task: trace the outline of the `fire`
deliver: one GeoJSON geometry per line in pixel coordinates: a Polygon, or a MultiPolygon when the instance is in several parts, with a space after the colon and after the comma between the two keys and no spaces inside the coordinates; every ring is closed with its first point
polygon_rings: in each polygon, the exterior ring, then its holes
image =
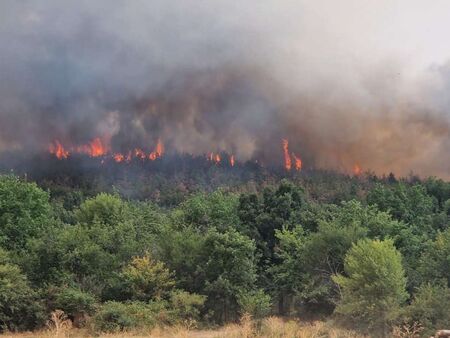
{"type": "Polygon", "coordinates": [[[134,151],[135,157],[142,159],[145,159],[147,157],[145,153],[142,149],[136,148],[134,151]]]}
{"type": "Polygon", "coordinates": [[[164,146],[160,139],[158,139],[157,144],[154,150],[149,155],[149,159],[152,160],[152,161],[157,159],[158,158],[162,157],[162,156],[164,152],[164,146]]]}
{"type": "Polygon", "coordinates": [[[119,163],[124,161],[125,160],[125,156],[124,155],[120,153],[117,153],[113,155],[113,159],[117,162],[119,163]]]}
{"type": "Polygon", "coordinates": [[[88,144],[82,145],[75,148],[73,152],[84,154],[86,154],[91,157],[98,157],[106,155],[108,152],[108,146],[98,137],[94,139],[88,144]]]}
{"type": "Polygon", "coordinates": [[[107,152],[107,148],[102,142],[100,139],[101,138],[95,138],[90,144],[91,151],[90,155],[93,157],[97,157],[105,155],[107,152]]]}
{"type": "Polygon", "coordinates": [[[49,145],[49,152],[54,155],[59,159],[67,159],[71,153],[84,154],[93,157],[103,157],[110,156],[115,162],[130,162],[133,157],[138,158],[143,160],[147,158],[154,160],[163,156],[164,152],[164,145],[159,138],[154,150],[148,155],[140,148],[136,148],[132,151],[128,151],[126,155],[122,153],[111,153],[110,150],[109,142],[102,141],[102,138],[97,137],[87,144],[79,145],[67,148],[70,150],[67,150],[57,139],[49,145]]]}
{"type": "Polygon", "coordinates": [[[215,163],[218,164],[221,162],[221,156],[218,154],[216,154],[214,158],[215,163]]]}
{"type": "Polygon", "coordinates": [[[164,152],[164,146],[161,141],[162,140],[158,139],[155,151],[157,156],[158,157],[162,157],[162,156],[164,152]]]}
{"type": "Polygon", "coordinates": [[[362,171],[361,167],[357,164],[356,163],[353,167],[353,173],[355,176],[359,176],[362,172],[362,171]]]}
{"type": "Polygon", "coordinates": [[[294,166],[297,171],[300,171],[302,168],[302,162],[301,158],[296,156],[295,153],[292,153],[292,157],[294,161],[294,166]]]}
{"type": "Polygon", "coordinates": [[[230,158],[230,164],[233,168],[235,164],[235,160],[234,155],[231,155],[230,158]]]}
{"type": "Polygon", "coordinates": [[[291,158],[289,154],[289,143],[287,139],[283,139],[282,142],[283,149],[284,153],[284,165],[286,170],[291,170],[292,166],[291,158]]]}
{"type": "Polygon", "coordinates": [[[58,159],[66,159],[69,155],[69,151],[65,150],[65,149],[61,143],[57,140],[56,141],[55,139],[54,144],[50,144],[49,149],[50,153],[55,155],[58,159]]]}

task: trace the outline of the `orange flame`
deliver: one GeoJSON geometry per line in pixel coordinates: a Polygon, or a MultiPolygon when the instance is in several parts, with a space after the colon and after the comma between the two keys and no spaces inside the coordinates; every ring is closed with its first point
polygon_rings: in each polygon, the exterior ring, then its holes
{"type": "Polygon", "coordinates": [[[164,146],[160,139],[158,139],[158,140],[155,151],[157,156],[158,157],[162,157],[162,156],[164,152],[164,146]]]}
{"type": "Polygon", "coordinates": [[[289,154],[289,148],[288,150],[289,144],[289,143],[287,139],[283,139],[282,142],[283,149],[284,153],[284,165],[286,170],[291,170],[292,166],[291,158],[289,154]]]}
{"type": "Polygon", "coordinates": [[[156,146],[154,150],[149,155],[149,159],[152,160],[152,161],[157,159],[158,158],[162,157],[162,156],[164,152],[164,146],[160,139],[159,138],[156,146]]]}
{"type": "Polygon", "coordinates": [[[92,157],[98,157],[106,155],[108,153],[108,149],[107,145],[103,143],[101,139],[97,137],[88,144],[86,145],[82,145],[75,148],[75,152],[79,153],[86,154],[92,157]]]}
{"type": "Polygon", "coordinates": [[[292,157],[294,161],[294,166],[297,171],[300,171],[302,168],[302,162],[301,158],[296,156],[295,153],[292,153],[292,157]]]}
{"type": "Polygon", "coordinates": [[[119,163],[124,161],[125,157],[124,155],[120,153],[116,153],[115,155],[114,153],[113,159],[117,162],[119,163]]]}
{"type": "Polygon", "coordinates": [[[136,148],[134,151],[134,153],[137,158],[144,159],[146,158],[146,154],[145,153],[142,149],[136,148]]]}
{"type": "Polygon", "coordinates": [[[216,154],[214,158],[214,161],[217,163],[215,164],[219,164],[221,161],[221,156],[218,154],[216,154]]]}
{"type": "Polygon", "coordinates": [[[353,173],[356,177],[357,176],[361,175],[362,171],[361,167],[357,164],[356,163],[353,167],[353,173]]]}
{"type": "Polygon", "coordinates": [[[56,141],[55,139],[54,144],[50,144],[49,149],[50,153],[55,155],[60,160],[64,158],[65,160],[69,155],[69,151],[65,150],[62,144],[57,140],[56,141]]]}
{"type": "Polygon", "coordinates": [[[235,160],[234,155],[231,155],[230,158],[230,164],[233,168],[235,164],[235,160]]]}

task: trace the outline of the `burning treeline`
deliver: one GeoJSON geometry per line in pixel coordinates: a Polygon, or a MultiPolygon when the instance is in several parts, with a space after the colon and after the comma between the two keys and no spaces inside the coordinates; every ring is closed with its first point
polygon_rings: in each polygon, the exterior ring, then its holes
{"type": "MultiPolygon", "coordinates": [[[[446,65],[411,70],[407,61],[372,51],[367,41],[384,41],[380,38],[366,39],[366,20],[354,27],[358,14],[348,21],[344,4],[308,2],[250,1],[237,5],[224,0],[197,3],[165,0],[114,2],[103,0],[65,3],[55,0],[40,3],[15,1],[10,3],[1,21],[0,84],[0,151],[37,153],[52,142],[52,153],[63,159],[77,153],[126,163],[131,158],[156,160],[165,154],[157,146],[159,138],[168,152],[206,156],[215,163],[256,160],[263,165],[282,165],[291,172],[306,167],[359,173],[363,170],[371,170],[378,174],[393,172],[398,175],[417,174],[450,177],[450,134],[448,93],[450,66],[446,65]],[[327,9],[336,20],[337,26],[327,27],[335,21],[318,19],[327,9]]],[[[375,19],[376,27],[384,21],[375,19]]]]}
{"type": "MultiPolygon", "coordinates": [[[[68,158],[74,154],[80,154],[95,158],[99,158],[103,161],[106,159],[111,159],[118,163],[127,162],[131,162],[133,158],[144,160],[149,160],[154,161],[164,155],[165,150],[162,142],[159,138],[157,143],[152,151],[146,151],[141,148],[135,148],[124,153],[112,151],[109,142],[97,137],[87,144],[74,146],[65,146],[58,140],[53,141],[48,148],[49,153],[53,155],[59,160],[63,160],[68,158]]],[[[284,168],[289,172],[292,168],[299,172],[302,168],[302,159],[294,153],[289,152],[289,141],[283,138],[282,145],[284,160],[284,168]]],[[[211,152],[205,156],[209,161],[218,165],[222,163],[223,159],[223,153],[211,152]]],[[[235,156],[232,154],[228,154],[227,157],[228,164],[233,168],[235,164],[235,156]]],[[[355,174],[359,174],[360,171],[356,172],[354,169],[355,174]]]]}

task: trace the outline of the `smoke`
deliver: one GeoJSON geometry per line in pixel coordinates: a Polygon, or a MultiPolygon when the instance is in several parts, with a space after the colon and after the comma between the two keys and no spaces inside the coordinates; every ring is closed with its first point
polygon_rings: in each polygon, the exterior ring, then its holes
{"type": "Polygon", "coordinates": [[[437,0],[432,4],[421,1],[325,1],[251,0],[241,3],[222,0],[210,1],[141,0],[125,1],[90,0],[70,1],[45,0],[39,1],[4,0],[0,4],[0,150],[42,151],[54,139],[73,144],[85,143],[98,136],[109,137],[114,149],[121,150],[133,147],[153,147],[160,137],[168,150],[200,154],[212,151],[225,151],[235,154],[238,160],[256,158],[266,164],[282,164],[281,138],[289,139],[290,149],[301,155],[305,166],[349,171],[356,164],[379,173],[407,174],[412,171],[419,174],[450,178],[450,120],[448,92],[450,85],[450,47],[445,47],[450,5],[445,1],[437,0]]]}

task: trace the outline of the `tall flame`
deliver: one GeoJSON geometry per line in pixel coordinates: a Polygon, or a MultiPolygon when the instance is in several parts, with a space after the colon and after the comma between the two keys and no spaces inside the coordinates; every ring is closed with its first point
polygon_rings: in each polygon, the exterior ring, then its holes
{"type": "Polygon", "coordinates": [[[287,139],[283,139],[282,142],[283,149],[284,155],[284,166],[287,171],[291,170],[292,166],[291,158],[289,154],[289,143],[287,139]]]}
{"type": "Polygon", "coordinates": [[[160,139],[158,139],[155,151],[157,156],[158,157],[162,157],[162,156],[164,152],[164,146],[160,139]]]}
{"type": "Polygon", "coordinates": [[[230,155],[230,164],[233,168],[235,164],[235,160],[234,155],[230,155]]]}
{"type": "Polygon", "coordinates": [[[55,140],[54,143],[50,144],[49,149],[50,153],[55,155],[58,159],[66,159],[69,155],[69,151],[65,150],[65,149],[61,143],[57,140],[55,140]]]}
{"type": "Polygon", "coordinates": [[[156,146],[154,150],[149,155],[149,159],[151,160],[155,160],[158,158],[162,157],[162,156],[164,152],[164,146],[160,139],[159,138],[156,146]]]}
{"type": "Polygon", "coordinates": [[[300,171],[302,168],[302,161],[300,157],[297,157],[295,153],[292,153],[292,157],[294,161],[294,166],[297,171],[300,171]]]}
{"type": "Polygon", "coordinates": [[[221,162],[221,158],[220,154],[216,154],[214,158],[215,163],[218,164],[221,162]]]}

